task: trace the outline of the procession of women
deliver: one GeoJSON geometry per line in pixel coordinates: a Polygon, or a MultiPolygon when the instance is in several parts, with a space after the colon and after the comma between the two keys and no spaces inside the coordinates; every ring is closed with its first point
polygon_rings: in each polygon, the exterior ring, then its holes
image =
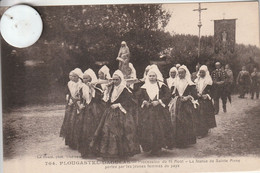
{"type": "MultiPolygon", "coordinates": [[[[110,69],[105,65],[100,68],[97,74],[90,68],[83,71],[77,68],[70,72],[67,86],[65,115],[60,134],[65,140],[65,144],[74,150],[78,150],[83,158],[127,158],[143,152],[149,153],[152,155],[159,155],[162,150],[173,150],[176,148],[185,148],[196,145],[197,141],[210,135],[210,129],[217,127],[217,123],[215,117],[219,112],[219,99],[223,100],[222,101],[223,112],[227,112],[226,106],[227,98],[231,103],[231,92],[233,79],[233,75],[228,65],[223,69],[223,65],[219,62],[215,63],[216,69],[211,74],[206,65],[200,65],[196,66],[197,71],[191,74],[188,68],[184,65],[176,63],[169,71],[169,76],[163,76],[158,66],[155,64],[148,65],[143,73],[143,79],[137,79],[135,69],[133,64],[129,62],[130,58],[129,48],[127,47],[126,42],[122,42],[118,57],[115,59],[119,61],[119,68],[111,75],[110,69]]],[[[259,95],[259,82],[256,83],[255,91],[258,99],[259,95]]],[[[240,82],[239,78],[236,82],[240,82]]]]}

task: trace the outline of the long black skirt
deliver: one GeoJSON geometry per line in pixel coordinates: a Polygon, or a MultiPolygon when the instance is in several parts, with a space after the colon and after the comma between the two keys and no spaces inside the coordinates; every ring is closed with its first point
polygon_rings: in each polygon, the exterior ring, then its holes
{"type": "Polygon", "coordinates": [[[99,125],[95,133],[94,142],[94,146],[98,151],[100,156],[107,158],[111,158],[126,157],[133,156],[136,154],[140,153],[140,149],[137,138],[137,126],[132,114],[133,110],[129,111],[125,114],[118,108],[114,109],[107,107],[102,117],[99,125]]]}
{"type": "Polygon", "coordinates": [[[202,99],[200,99],[198,100],[199,104],[198,110],[199,112],[198,116],[199,120],[199,124],[196,129],[197,129],[197,135],[200,136],[205,136],[208,132],[209,129],[216,127],[216,121],[215,117],[214,108],[212,101],[207,99],[206,100],[202,99]]]}
{"type": "Polygon", "coordinates": [[[64,119],[60,132],[60,136],[64,138],[65,140],[65,145],[67,145],[72,149],[78,149],[78,143],[80,126],[80,117],[77,111],[77,108],[75,104],[69,106],[66,106],[66,107],[64,119]]]}
{"type": "Polygon", "coordinates": [[[86,157],[89,155],[97,154],[95,153],[97,152],[90,147],[90,143],[93,141],[94,135],[99,123],[100,123],[101,117],[104,111],[105,105],[102,103],[98,103],[94,101],[93,101],[83,109],[80,114],[80,122],[81,120],[80,127],[79,141],[79,145],[78,149],[81,154],[82,157],[86,157]]]}
{"type": "Polygon", "coordinates": [[[168,110],[160,105],[158,105],[154,107],[153,106],[142,108],[139,113],[140,113],[140,139],[141,145],[143,149],[146,153],[150,151],[155,152],[161,149],[162,148],[166,148],[171,149],[173,146],[173,127],[171,123],[170,114],[168,110]]]}
{"type": "Polygon", "coordinates": [[[178,148],[182,148],[192,144],[195,144],[196,142],[196,127],[198,123],[198,118],[197,120],[198,112],[194,107],[193,104],[189,101],[182,102],[180,98],[178,98],[176,102],[176,135],[175,137],[176,145],[178,148]]]}

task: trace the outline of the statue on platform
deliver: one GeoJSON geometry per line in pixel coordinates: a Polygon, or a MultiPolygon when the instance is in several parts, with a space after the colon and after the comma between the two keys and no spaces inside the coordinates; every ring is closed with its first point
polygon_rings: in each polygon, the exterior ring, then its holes
{"type": "Polygon", "coordinates": [[[128,47],[125,41],[122,41],[121,44],[120,51],[119,49],[118,57],[115,59],[119,61],[119,67],[118,69],[122,71],[124,75],[125,76],[126,76],[129,70],[129,64],[130,56],[130,52],[128,47]]]}

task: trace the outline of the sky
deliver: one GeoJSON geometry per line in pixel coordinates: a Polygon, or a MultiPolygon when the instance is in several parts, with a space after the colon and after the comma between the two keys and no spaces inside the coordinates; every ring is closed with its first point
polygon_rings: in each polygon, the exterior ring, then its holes
{"type": "MultiPolygon", "coordinates": [[[[258,2],[234,2],[230,3],[201,3],[201,8],[208,8],[202,11],[202,22],[201,35],[214,35],[214,21],[212,20],[221,19],[236,19],[236,43],[240,44],[241,43],[247,45],[255,45],[259,47],[259,21],[258,2]]],[[[164,4],[163,8],[171,12],[172,14],[171,19],[165,29],[171,33],[180,34],[185,34],[198,35],[198,27],[199,13],[192,10],[198,8],[198,3],[191,3],[187,4],[164,4]]]]}

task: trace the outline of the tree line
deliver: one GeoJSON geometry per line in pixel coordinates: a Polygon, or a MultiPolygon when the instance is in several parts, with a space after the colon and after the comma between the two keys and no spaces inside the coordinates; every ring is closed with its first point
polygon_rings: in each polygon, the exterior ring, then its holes
{"type": "Polygon", "coordinates": [[[68,75],[71,70],[78,67],[84,70],[91,67],[96,73],[103,63],[108,65],[112,72],[117,69],[119,63],[115,60],[122,40],[126,41],[131,53],[131,61],[136,69],[138,77],[142,77],[144,69],[151,61],[164,61],[165,63],[161,67],[164,77],[168,76],[168,69],[176,63],[185,64],[189,67],[191,71],[195,71],[195,63],[208,64],[212,69],[215,61],[219,61],[230,64],[236,76],[242,65],[248,65],[251,69],[252,64],[259,63],[260,50],[256,46],[236,45],[235,53],[217,54],[214,51],[214,40],[213,36],[203,36],[201,39],[201,56],[197,57],[198,45],[198,37],[193,35],[181,35],[168,33],[165,29],[171,17],[171,12],[167,11],[160,4],[146,5],[106,5],[84,6],[53,6],[35,7],[43,19],[44,29],[41,37],[36,44],[30,47],[22,49],[14,48],[10,46],[4,41],[2,41],[2,73],[3,95],[3,104],[4,108],[12,107],[17,105],[30,104],[62,103],[64,101],[63,94],[63,90],[68,80],[68,75]],[[163,55],[166,58],[160,59],[163,55]]]}

